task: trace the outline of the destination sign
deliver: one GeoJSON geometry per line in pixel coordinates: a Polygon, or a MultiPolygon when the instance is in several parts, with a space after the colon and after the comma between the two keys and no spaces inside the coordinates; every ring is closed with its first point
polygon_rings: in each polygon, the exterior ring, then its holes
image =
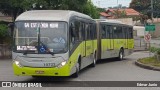
{"type": "Polygon", "coordinates": [[[44,22],[40,23],[36,22],[31,22],[33,23],[24,23],[24,27],[27,28],[39,28],[37,27],[44,28],[58,28],[59,24],[58,26],[58,23],[55,23],[51,22],[53,23],[44,22]]]}
{"type": "Polygon", "coordinates": [[[35,46],[17,46],[17,50],[37,50],[35,46]]]}

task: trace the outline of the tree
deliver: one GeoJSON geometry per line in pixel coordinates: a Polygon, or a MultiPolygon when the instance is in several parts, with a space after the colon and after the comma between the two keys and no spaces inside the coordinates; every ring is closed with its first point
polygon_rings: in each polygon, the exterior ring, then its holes
{"type": "Polygon", "coordinates": [[[122,10],[122,11],[118,9],[114,10],[114,13],[113,13],[116,19],[117,18],[122,18],[126,17],[126,13],[125,10],[122,10]]]}
{"type": "Polygon", "coordinates": [[[3,44],[5,39],[6,39],[6,36],[8,36],[8,30],[7,32],[8,28],[7,25],[3,24],[0,24],[0,43],[3,44]]]}
{"type": "Polygon", "coordinates": [[[18,15],[22,13],[24,11],[24,7],[28,6],[26,7],[28,7],[29,3],[27,0],[1,0],[0,3],[0,12],[1,12],[6,15],[12,16],[13,20],[14,21],[18,15]]]}
{"type": "Polygon", "coordinates": [[[41,9],[45,10],[47,9],[51,9],[49,10],[53,9],[56,10],[60,9],[67,10],[73,10],[87,14],[93,17],[94,18],[96,18],[98,14],[96,10],[97,10],[95,6],[92,4],[90,0],[1,0],[0,3],[0,12],[1,12],[6,15],[12,16],[13,17],[13,21],[15,20],[18,15],[27,10],[38,9],[38,10],[41,9]],[[92,11],[87,11],[87,10],[91,10],[92,11]]]}
{"type": "Polygon", "coordinates": [[[99,12],[97,8],[93,5],[91,1],[88,1],[86,5],[84,5],[83,9],[83,13],[87,14],[93,18],[96,18],[94,19],[99,18],[99,12]]]}
{"type": "Polygon", "coordinates": [[[142,13],[143,14],[149,16],[147,17],[151,19],[151,12],[155,13],[154,14],[154,17],[160,17],[160,12],[159,14],[160,10],[160,0],[153,0],[153,10],[151,10],[151,0],[132,0],[130,4],[130,8],[132,8],[142,13]]]}

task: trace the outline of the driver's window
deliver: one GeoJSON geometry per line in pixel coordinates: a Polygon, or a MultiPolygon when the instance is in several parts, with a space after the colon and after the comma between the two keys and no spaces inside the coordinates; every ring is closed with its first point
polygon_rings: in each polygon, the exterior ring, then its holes
{"type": "Polygon", "coordinates": [[[73,46],[75,39],[75,34],[74,30],[75,32],[75,27],[74,22],[71,22],[70,25],[69,30],[70,34],[69,32],[70,39],[69,37],[70,41],[70,51],[73,47],[73,46]]]}
{"type": "Polygon", "coordinates": [[[70,26],[70,51],[72,49],[74,44],[79,42],[82,41],[82,31],[81,33],[82,27],[81,22],[77,20],[73,20],[75,21],[71,21],[70,26]]]}

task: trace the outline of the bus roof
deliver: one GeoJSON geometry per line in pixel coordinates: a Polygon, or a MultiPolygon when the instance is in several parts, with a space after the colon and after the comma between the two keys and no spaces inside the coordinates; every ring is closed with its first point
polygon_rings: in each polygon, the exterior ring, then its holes
{"type": "Polygon", "coordinates": [[[93,19],[89,16],[75,11],[63,10],[31,10],[33,11],[28,11],[23,13],[17,17],[16,21],[27,20],[36,20],[36,21],[40,20],[53,21],[53,20],[56,21],[68,21],[71,16],[75,16],[82,17],[88,19],[93,19]]]}
{"type": "Polygon", "coordinates": [[[102,19],[95,19],[96,21],[104,23],[117,24],[130,26],[132,25],[128,25],[122,22],[123,21],[114,20],[102,19]]]}
{"type": "Polygon", "coordinates": [[[95,19],[96,21],[103,22],[114,23],[123,24],[121,21],[115,20],[101,19],[95,19]]]}

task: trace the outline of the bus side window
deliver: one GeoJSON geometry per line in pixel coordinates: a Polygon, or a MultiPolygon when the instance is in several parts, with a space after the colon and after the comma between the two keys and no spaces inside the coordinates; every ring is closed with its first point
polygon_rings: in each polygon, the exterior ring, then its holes
{"type": "Polygon", "coordinates": [[[95,38],[95,31],[96,33],[95,29],[94,24],[93,22],[91,25],[90,35],[91,33],[91,40],[94,40],[95,38]]]}
{"type": "Polygon", "coordinates": [[[129,28],[128,32],[129,30],[129,34],[127,35],[129,35],[129,39],[132,39],[133,37],[133,28],[129,28]]]}
{"type": "Polygon", "coordinates": [[[69,37],[70,40],[70,50],[72,50],[74,42],[75,42],[75,35],[76,37],[75,30],[75,26],[73,22],[70,24],[70,32],[69,30],[70,34],[69,32],[70,36],[69,34],[70,38],[69,37]]]}
{"type": "Polygon", "coordinates": [[[77,21],[72,21],[70,25],[70,51],[72,49],[74,44],[77,42],[81,41],[82,39],[81,32],[82,34],[81,29],[81,22],[77,21]]]}
{"type": "Polygon", "coordinates": [[[88,23],[85,23],[85,40],[88,40],[88,31],[89,27],[88,23]]]}
{"type": "Polygon", "coordinates": [[[94,32],[94,39],[97,39],[97,28],[96,23],[93,24],[94,32]]]}
{"type": "Polygon", "coordinates": [[[119,38],[118,37],[117,33],[118,34],[117,30],[117,26],[113,26],[113,31],[114,35],[113,33],[113,38],[115,39],[119,38]]]}
{"type": "Polygon", "coordinates": [[[81,41],[82,37],[81,36],[81,23],[78,21],[73,22],[75,23],[75,31],[74,29],[75,35],[75,41],[78,42],[76,41],[81,41]]]}
{"type": "Polygon", "coordinates": [[[102,39],[106,38],[106,29],[105,25],[102,24],[101,27],[102,37],[101,35],[102,39]]]}
{"type": "Polygon", "coordinates": [[[76,35],[75,32],[75,27],[73,23],[71,23],[70,27],[71,39],[72,43],[73,42],[76,35]]]}
{"type": "Polygon", "coordinates": [[[92,38],[91,33],[92,35],[91,30],[91,24],[88,24],[87,35],[87,40],[91,40],[92,38]]]}
{"type": "Polygon", "coordinates": [[[118,39],[122,39],[123,38],[122,27],[123,26],[119,26],[117,29],[117,35],[118,39]]]}
{"type": "Polygon", "coordinates": [[[107,25],[106,28],[106,38],[109,39],[110,31],[110,26],[107,25]]]}
{"type": "Polygon", "coordinates": [[[82,40],[85,40],[85,23],[81,22],[81,32],[82,40]]]}

